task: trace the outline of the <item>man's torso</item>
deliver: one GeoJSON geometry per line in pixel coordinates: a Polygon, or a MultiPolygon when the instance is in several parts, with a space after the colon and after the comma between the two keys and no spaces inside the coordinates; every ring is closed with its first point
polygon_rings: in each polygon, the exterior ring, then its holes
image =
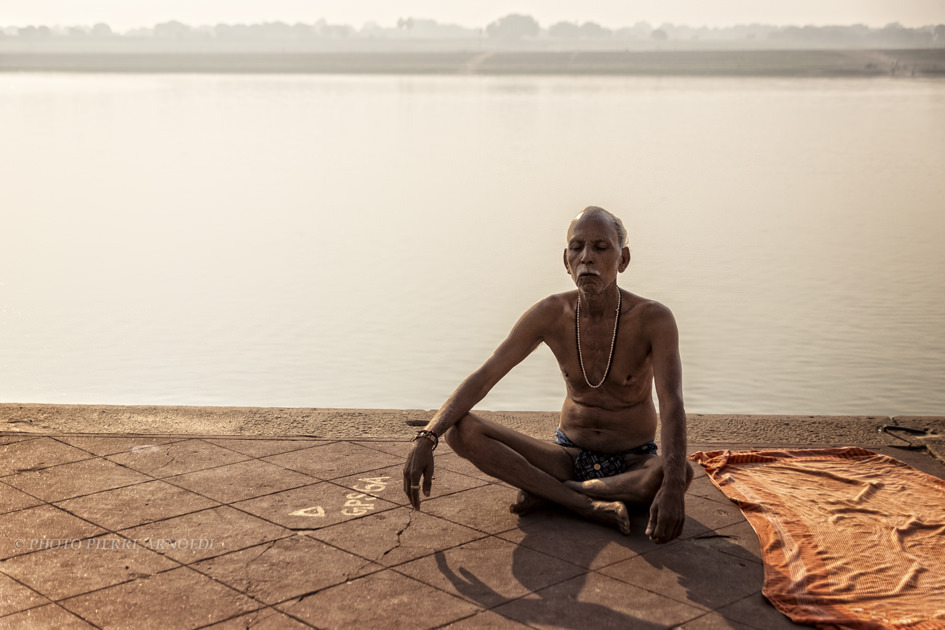
{"type": "Polygon", "coordinates": [[[544,340],[556,357],[567,387],[567,395],[561,413],[560,428],[571,440],[582,448],[604,452],[625,451],[654,439],[657,425],[657,415],[652,396],[653,375],[650,342],[647,332],[648,312],[656,303],[623,291],[623,304],[610,368],[605,381],[599,388],[591,388],[587,383],[599,383],[607,367],[613,336],[614,317],[610,315],[595,321],[582,315],[581,330],[581,354],[587,381],[582,370],[577,351],[575,320],[576,290],[549,298],[553,303],[544,340]]]}

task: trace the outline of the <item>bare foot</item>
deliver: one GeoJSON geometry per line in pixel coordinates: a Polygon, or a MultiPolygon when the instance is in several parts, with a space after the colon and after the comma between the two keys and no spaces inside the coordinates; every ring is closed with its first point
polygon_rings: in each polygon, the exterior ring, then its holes
{"type": "Polygon", "coordinates": [[[601,501],[592,501],[590,513],[587,516],[592,519],[606,524],[616,526],[622,534],[627,535],[631,534],[628,510],[624,504],[618,501],[609,502],[601,501]]]}
{"type": "Polygon", "coordinates": [[[603,478],[576,481],[572,480],[564,482],[567,487],[592,498],[610,501],[620,501],[629,505],[640,506],[648,506],[658,490],[662,482],[662,469],[655,465],[655,457],[654,464],[635,470],[603,478]]]}
{"type": "Polygon", "coordinates": [[[509,511],[520,516],[528,514],[546,506],[549,502],[544,499],[528,493],[520,489],[516,502],[509,506],[509,511]]]}
{"type": "Polygon", "coordinates": [[[578,492],[593,498],[606,499],[614,498],[614,491],[610,484],[608,484],[600,479],[590,479],[583,481],[568,480],[563,482],[567,487],[578,492]]]}

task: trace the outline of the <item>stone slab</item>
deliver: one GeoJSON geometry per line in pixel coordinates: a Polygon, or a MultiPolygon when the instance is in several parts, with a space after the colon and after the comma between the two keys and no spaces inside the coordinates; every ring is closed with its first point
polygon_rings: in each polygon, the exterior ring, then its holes
{"type": "Polygon", "coordinates": [[[329,443],[331,441],[308,438],[282,439],[256,437],[250,438],[229,437],[208,438],[207,442],[256,458],[264,457],[329,443]]]}
{"type": "Polygon", "coordinates": [[[140,627],[144,619],[150,628],[194,628],[216,622],[258,608],[258,602],[187,567],[180,567],[176,569],[78,596],[59,602],[64,608],[100,627],[140,627]]]}
{"type": "MultiPolygon", "coordinates": [[[[392,466],[366,473],[360,473],[332,480],[334,484],[342,485],[356,492],[362,492],[401,505],[409,505],[409,500],[403,491],[403,460],[392,466]]],[[[435,466],[430,497],[421,494],[421,498],[425,500],[448,495],[489,484],[488,478],[474,477],[451,471],[441,466],[435,466]]]]}
{"type": "Polygon", "coordinates": [[[495,537],[486,537],[398,566],[397,571],[436,588],[473,602],[486,609],[490,609],[533,592],[584,573],[582,567],[495,537]]]}
{"type": "Polygon", "coordinates": [[[589,572],[497,607],[492,611],[535,628],[547,629],[558,628],[631,628],[652,629],[673,627],[702,616],[705,610],[657,594],[595,572],[589,572]]]}
{"type": "Polygon", "coordinates": [[[18,582],[4,573],[0,573],[0,619],[9,614],[33,608],[50,603],[48,599],[26,586],[18,582]]]}
{"type": "Polygon", "coordinates": [[[27,494],[5,483],[0,482],[0,515],[5,513],[19,510],[41,504],[43,501],[27,494]]]}
{"type": "Polygon", "coordinates": [[[20,629],[24,628],[35,629],[78,630],[91,629],[95,627],[56,604],[49,604],[44,606],[33,608],[0,618],[0,629],[20,629]]]}
{"type": "Polygon", "coordinates": [[[16,473],[20,473],[43,469],[54,465],[77,461],[93,457],[87,452],[71,446],[53,438],[43,436],[34,440],[27,440],[15,441],[0,445],[0,478],[16,473]]]}
{"type": "Polygon", "coordinates": [[[81,541],[76,544],[19,556],[5,561],[1,564],[3,573],[52,600],[59,600],[179,567],[177,563],[114,534],[106,534],[81,541]]]}
{"type": "Polygon", "coordinates": [[[492,483],[483,486],[445,496],[422,501],[421,509],[431,514],[461,525],[489,534],[495,534],[515,528],[518,524],[518,517],[510,513],[508,507],[516,499],[517,491],[506,486],[492,483]],[[470,509],[470,506],[483,506],[483,509],[470,509]]]}
{"type": "Polygon", "coordinates": [[[229,503],[257,497],[311,484],[316,480],[309,476],[292,471],[258,459],[253,459],[224,465],[166,478],[166,482],[210,498],[223,503],[229,503]]]}
{"type": "Polygon", "coordinates": [[[757,560],[749,560],[713,549],[691,544],[665,545],[621,562],[599,569],[602,574],[682,602],[709,610],[714,610],[761,591],[763,579],[763,564],[757,560]]]}
{"type": "Polygon", "coordinates": [[[310,536],[384,566],[393,566],[484,537],[481,532],[408,508],[400,508],[366,516],[354,523],[342,523],[311,532],[310,536]]]}
{"type": "Polygon", "coordinates": [[[313,530],[360,518],[370,514],[395,508],[395,504],[352,491],[347,488],[328,482],[318,482],[314,484],[235,503],[234,507],[292,530],[313,530]]]}
{"type": "Polygon", "coordinates": [[[443,592],[393,571],[384,571],[339,585],[279,606],[280,610],[317,627],[406,629],[433,628],[468,617],[480,610],[477,606],[465,600],[443,592]]]}
{"type": "Polygon", "coordinates": [[[386,453],[345,442],[320,445],[266,457],[265,461],[324,480],[330,480],[358,473],[365,473],[396,464],[403,464],[403,459],[386,453]]]}
{"type": "Polygon", "coordinates": [[[194,569],[266,604],[276,604],[333,586],[379,570],[381,566],[304,535],[298,534],[201,561],[191,565],[194,569]]]}
{"type": "Polygon", "coordinates": [[[185,564],[279,539],[292,534],[285,528],[228,506],[220,506],[120,531],[122,536],[135,541],[139,545],[185,564]]]}
{"type": "MultiPolygon", "coordinates": [[[[0,446],[15,454],[18,464],[0,479],[0,498],[9,497],[13,507],[0,515],[0,627],[139,625],[142,619],[154,627],[340,627],[586,627],[589,621],[598,627],[779,628],[795,627],[762,598],[758,538],[738,509],[715,489],[698,465],[687,498],[687,519],[681,539],[659,546],[645,538],[646,511],[632,513],[629,537],[552,508],[518,518],[507,510],[517,491],[489,478],[440,444],[433,494],[416,513],[405,504],[400,473],[414,427],[406,425],[405,435],[387,440],[357,432],[356,440],[337,436],[252,438],[245,435],[0,435],[0,446]],[[132,550],[100,549],[98,556],[67,558],[63,548],[42,547],[56,540],[94,541],[114,538],[141,543],[185,539],[212,539],[213,549],[147,549],[139,558],[132,550]],[[61,485],[34,482],[55,469],[101,473],[58,477],[61,485]],[[86,493],[51,502],[59,493],[76,491],[86,493]],[[39,548],[22,548],[33,539],[39,548]],[[706,564],[726,570],[706,571],[706,564]]],[[[870,431],[871,448],[943,478],[945,467],[923,450],[905,451],[877,441],[888,439],[864,419],[849,421],[860,432],[870,431]]],[[[743,430],[741,442],[690,441],[690,449],[799,446],[795,434],[779,427],[766,441],[743,430]]],[[[554,413],[503,419],[534,428],[555,421],[554,413]]],[[[732,428],[757,426],[759,418],[733,417],[732,428]]],[[[812,426],[799,418],[796,433],[812,426]]],[[[365,412],[351,416],[361,421],[372,416],[365,412]]],[[[240,418],[232,411],[219,417],[240,418]]]]}
{"type": "Polygon", "coordinates": [[[645,523],[639,515],[634,516],[630,536],[625,536],[616,531],[585,520],[564,510],[548,508],[520,517],[516,528],[496,535],[500,538],[562,560],[590,569],[597,569],[632,557],[655,545],[644,536],[645,523]]]}
{"type": "Polygon", "coordinates": [[[116,531],[218,506],[219,502],[159,480],[105,491],[59,502],[57,506],[88,521],[96,523],[109,530],[116,531]]]}
{"type": "Polygon", "coordinates": [[[144,448],[134,448],[128,451],[108,456],[108,460],[157,478],[167,477],[227,464],[248,459],[248,456],[215,445],[203,440],[192,438],[161,445],[155,445],[144,448]]]}
{"type": "Polygon", "coordinates": [[[58,440],[86,451],[95,455],[108,455],[147,449],[152,446],[156,446],[187,439],[187,436],[176,436],[172,437],[166,436],[132,436],[112,435],[100,436],[75,435],[59,437],[58,440]]]}
{"type": "Polygon", "coordinates": [[[80,541],[105,532],[103,528],[74,516],[59,508],[46,504],[9,513],[0,517],[0,560],[57,546],[74,541],[80,541]]]}
{"type": "Polygon", "coordinates": [[[254,630],[304,630],[312,627],[273,608],[262,608],[255,611],[226,620],[206,627],[216,630],[246,630],[250,627],[254,630]]]}
{"type": "Polygon", "coordinates": [[[150,481],[150,477],[105,459],[95,458],[77,461],[19,473],[5,477],[4,482],[24,492],[48,502],[59,501],[73,497],[92,494],[106,490],[150,481]]]}

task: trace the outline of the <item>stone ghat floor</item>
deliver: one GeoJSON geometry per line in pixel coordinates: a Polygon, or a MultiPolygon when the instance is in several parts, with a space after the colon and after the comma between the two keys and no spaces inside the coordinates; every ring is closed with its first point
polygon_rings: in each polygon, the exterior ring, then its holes
{"type": "MultiPolygon", "coordinates": [[[[0,433],[0,628],[249,628],[738,628],[777,629],[795,626],[763,599],[760,551],[756,536],[738,509],[717,490],[699,467],[687,497],[687,521],[681,539],[660,547],[644,537],[645,514],[633,517],[633,535],[627,536],[554,510],[518,518],[506,510],[516,491],[485,476],[442,444],[437,452],[434,491],[419,513],[410,509],[402,492],[401,470],[410,442],[389,440],[340,440],[153,435],[48,435],[0,433]]],[[[875,449],[942,478],[945,467],[925,454],[886,447],[875,449]]],[[[688,451],[719,449],[696,443],[688,451]]]]}

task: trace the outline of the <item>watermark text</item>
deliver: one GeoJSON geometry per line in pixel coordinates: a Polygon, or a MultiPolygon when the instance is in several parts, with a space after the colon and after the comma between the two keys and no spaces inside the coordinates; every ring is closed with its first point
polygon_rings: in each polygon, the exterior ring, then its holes
{"type": "Polygon", "coordinates": [[[49,538],[15,539],[14,548],[20,551],[34,551],[59,549],[77,551],[114,551],[144,549],[155,551],[188,550],[212,550],[214,546],[214,538],[156,538],[132,539],[115,536],[84,539],[60,538],[49,538]]]}

